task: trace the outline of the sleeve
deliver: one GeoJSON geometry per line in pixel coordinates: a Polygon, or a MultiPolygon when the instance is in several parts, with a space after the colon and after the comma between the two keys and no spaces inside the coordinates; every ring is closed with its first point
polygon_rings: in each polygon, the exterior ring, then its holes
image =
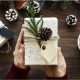
{"type": "Polygon", "coordinates": [[[56,77],[50,78],[52,77],[47,77],[47,79],[48,79],[51,80],[49,79],[56,80],[68,80],[68,76],[67,73],[62,77],[56,77]]]}
{"type": "Polygon", "coordinates": [[[27,76],[30,70],[30,69],[29,65],[28,68],[24,69],[17,68],[14,64],[13,64],[7,76],[7,80],[16,79],[25,79],[27,76]]]}

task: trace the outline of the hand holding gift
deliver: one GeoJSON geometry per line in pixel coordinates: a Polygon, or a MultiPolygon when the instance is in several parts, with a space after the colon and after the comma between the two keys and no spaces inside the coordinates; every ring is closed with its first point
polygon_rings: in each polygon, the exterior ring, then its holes
{"type": "Polygon", "coordinates": [[[46,65],[44,66],[45,72],[48,77],[63,77],[66,73],[66,63],[63,55],[61,51],[61,48],[58,48],[57,50],[58,54],[57,57],[58,65],[57,66],[55,65],[46,65]]]}
{"type": "MultiPolygon", "coordinates": [[[[50,65],[52,66],[48,65],[45,65],[44,70],[45,68],[45,72],[48,77],[61,77],[65,75],[66,73],[66,64],[63,54],[62,56],[61,48],[58,48],[57,51],[58,55],[57,56],[58,61],[57,59],[58,63],[58,65],[50,65]]],[[[22,42],[23,42],[23,38],[24,32],[22,29],[21,31],[16,45],[15,50],[13,54],[14,56],[14,65],[19,68],[24,69],[26,69],[24,62],[24,46],[22,42]]]]}
{"type": "Polygon", "coordinates": [[[24,69],[26,68],[24,64],[24,44],[21,42],[23,42],[23,38],[24,32],[25,31],[21,30],[17,43],[15,49],[14,54],[13,52],[14,58],[14,63],[16,67],[24,69]]]}

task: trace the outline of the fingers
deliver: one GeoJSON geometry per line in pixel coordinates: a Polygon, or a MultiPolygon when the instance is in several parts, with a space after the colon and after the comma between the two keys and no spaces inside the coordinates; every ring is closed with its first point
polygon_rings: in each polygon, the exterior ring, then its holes
{"type": "Polygon", "coordinates": [[[23,55],[24,53],[24,46],[25,45],[21,44],[19,52],[21,52],[19,53],[23,55]]]}
{"type": "Polygon", "coordinates": [[[66,64],[65,59],[61,51],[61,48],[58,48],[58,57],[57,55],[58,62],[58,66],[62,66],[66,67],[66,64]]]}
{"type": "Polygon", "coordinates": [[[14,58],[14,62],[15,66],[16,66],[20,68],[25,69],[24,60],[24,45],[22,44],[24,32],[22,29],[19,35],[19,36],[15,49],[14,54],[13,52],[14,58]]]}
{"type": "Polygon", "coordinates": [[[61,51],[61,47],[59,47],[58,50],[58,56],[57,56],[59,61],[60,58],[60,61],[63,56],[62,52],[61,51]]]}
{"type": "Polygon", "coordinates": [[[24,45],[21,45],[19,52],[21,57],[21,63],[24,63],[24,45]]]}
{"type": "Polygon", "coordinates": [[[16,66],[24,69],[25,68],[24,61],[24,45],[21,44],[20,48],[18,52],[14,54],[14,63],[16,66]]]}
{"type": "Polygon", "coordinates": [[[63,55],[61,51],[61,47],[59,47],[57,53],[58,51],[58,56],[63,56],[63,55]]]}
{"type": "Polygon", "coordinates": [[[19,35],[18,42],[17,40],[16,48],[19,49],[22,43],[23,39],[24,31],[22,29],[19,35]]]}

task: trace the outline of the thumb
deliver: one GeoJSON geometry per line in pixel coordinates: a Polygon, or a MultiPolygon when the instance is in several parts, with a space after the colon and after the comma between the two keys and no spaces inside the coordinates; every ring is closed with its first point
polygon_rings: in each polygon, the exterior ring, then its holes
{"type": "Polygon", "coordinates": [[[23,50],[24,50],[24,45],[22,43],[20,48],[23,50]]]}
{"type": "Polygon", "coordinates": [[[22,44],[21,43],[20,50],[19,49],[20,53],[22,53],[23,55],[24,51],[24,45],[22,44]]]}
{"type": "Polygon", "coordinates": [[[58,47],[58,55],[61,51],[61,47],[58,47]]]}
{"type": "Polygon", "coordinates": [[[61,47],[59,47],[58,50],[58,57],[63,56],[61,51],[61,47]]]}

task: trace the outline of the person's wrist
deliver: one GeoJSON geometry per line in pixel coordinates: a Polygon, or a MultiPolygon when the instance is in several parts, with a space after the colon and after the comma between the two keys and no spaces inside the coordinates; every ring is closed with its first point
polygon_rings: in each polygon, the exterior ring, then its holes
{"type": "Polygon", "coordinates": [[[25,64],[22,65],[17,63],[17,60],[16,62],[14,57],[14,65],[18,68],[22,69],[26,69],[28,66],[23,65],[25,64]]]}
{"type": "Polygon", "coordinates": [[[45,72],[47,77],[54,77],[55,71],[54,73],[55,67],[54,66],[50,67],[52,66],[49,67],[48,65],[46,68],[45,66],[45,72]]]}
{"type": "Polygon", "coordinates": [[[14,66],[20,69],[27,69],[29,66],[17,65],[14,63],[14,66]]]}
{"type": "Polygon", "coordinates": [[[24,60],[19,59],[19,55],[17,54],[19,53],[18,50],[15,49],[13,53],[14,57],[14,65],[18,68],[23,69],[27,69],[28,66],[25,66],[24,62],[22,61],[24,60]]]}
{"type": "Polygon", "coordinates": [[[14,65],[14,64],[13,62],[12,68],[14,68],[14,70],[22,73],[22,72],[29,71],[30,70],[30,66],[26,66],[26,67],[27,68],[23,69],[19,67],[14,65]]]}
{"type": "Polygon", "coordinates": [[[66,74],[66,68],[60,67],[59,67],[55,69],[55,72],[54,77],[64,77],[66,74]]]}
{"type": "Polygon", "coordinates": [[[66,67],[60,66],[61,67],[56,66],[51,69],[50,68],[46,69],[45,73],[46,71],[46,76],[50,78],[55,78],[53,77],[58,78],[56,77],[60,78],[65,76],[66,74],[66,67]]]}

